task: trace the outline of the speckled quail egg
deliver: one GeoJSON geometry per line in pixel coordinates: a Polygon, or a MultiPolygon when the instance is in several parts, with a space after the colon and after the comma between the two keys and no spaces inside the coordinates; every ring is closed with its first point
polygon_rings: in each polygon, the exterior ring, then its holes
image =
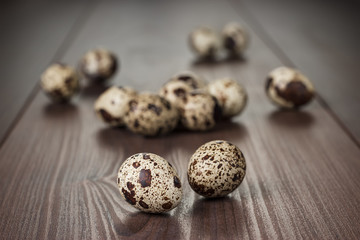
{"type": "Polygon", "coordinates": [[[191,32],[189,36],[189,43],[190,47],[195,54],[200,58],[211,58],[215,56],[219,49],[221,44],[218,36],[215,31],[207,27],[198,27],[191,32]]]}
{"type": "Polygon", "coordinates": [[[112,126],[125,126],[123,119],[128,109],[128,105],[129,101],[133,99],[136,95],[136,91],[129,87],[121,87],[113,86],[108,89],[99,96],[94,105],[95,112],[96,112],[100,119],[112,126]]]}
{"type": "Polygon", "coordinates": [[[241,55],[247,47],[248,45],[249,40],[249,36],[244,26],[236,22],[230,22],[224,26],[222,33],[222,40],[223,46],[230,54],[235,55],[241,55]]]}
{"type": "Polygon", "coordinates": [[[217,102],[216,98],[207,93],[203,91],[193,91],[186,95],[184,103],[179,107],[180,111],[180,119],[182,124],[186,129],[198,131],[205,131],[211,129],[215,126],[217,120],[219,120],[221,116],[221,110],[217,102]]]}
{"type": "Polygon", "coordinates": [[[153,153],[138,153],[126,159],[119,169],[118,174],[117,183],[122,197],[130,204],[134,207],[144,212],[157,213],[167,212],[174,208],[180,203],[182,196],[182,187],[179,176],[170,163],[163,158],[153,153]]]}
{"type": "Polygon", "coordinates": [[[282,66],[271,71],[268,75],[265,88],[267,95],[270,99],[274,103],[283,108],[298,108],[308,103],[314,98],[315,92],[313,85],[309,79],[297,70],[290,68],[282,66]]]}
{"type": "Polygon", "coordinates": [[[64,64],[58,63],[53,64],[45,70],[41,77],[41,86],[43,90],[50,98],[52,100],[56,102],[63,101],[67,101],[78,91],[79,87],[79,79],[77,75],[75,70],[70,66],[64,64]]]}
{"type": "Polygon", "coordinates": [[[214,81],[208,84],[208,92],[216,98],[222,110],[223,117],[227,118],[235,116],[241,113],[245,107],[247,102],[247,94],[243,86],[234,80],[230,78],[223,78],[214,81]]]}
{"type": "Polygon", "coordinates": [[[205,197],[222,197],[234,191],[241,183],[245,177],[246,169],[246,163],[244,155],[238,147],[229,142],[222,140],[214,140],[216,141],[211,141],[199,147],[191,158],[188,167],[188,181],[192,189],[197,193],[205,197]]]}
{"type": "Polygon", "coordinates": [[[117,58],[114,54],[109,51],[105,49],[100,48],[98,49],[90,50],[84,55],[80,61],[80,69],[85,78],[89,80],[100,82],[108,79],[113,76],[118,67],[118,62],[117,58]]]}
{"type": "Polygon", "coordinates": [[[176,106],[181,102],[183,102],[187,94],[193,90],[196,89],[205,87],[205,81],[200,77],[194,73],[189,71],[183,71],[179,73],[178,73],[171,78],[168,82],[163,85],[159,92],[159,95],[163,97],[176,106]]]}
{"type": "Polygon", "coordinates": [[[176,127],[179,120],[179,113],[177,108],[173,106],[169,101],[158,95],[150,93],[142,93],[138,95],[128,103],[128,110],[124,117],[125,122],[127,127],[133,132],[141,134],[145,136],[150,136],[163,135],[168,133],[176,127]]]}

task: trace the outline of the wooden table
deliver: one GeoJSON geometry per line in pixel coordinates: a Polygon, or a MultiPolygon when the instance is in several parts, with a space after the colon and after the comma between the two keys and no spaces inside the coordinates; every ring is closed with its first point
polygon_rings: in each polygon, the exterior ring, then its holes
{"type": "Polygon", "coordinates": [[[0,109],[0,239],[204,239],[358,239],[360,235],[360,93],[359,69],[360,53],[359,5],[354,1],[331,1],[321,4],[310,1],[211,0],[191,1],[55,1],[35,0],[30,2],[10,1],[0,3],[0,64],[1,68],[0,109]],[[98,46],[105,46],[119,55],[121,63],[120,71],[110,84],[131,86],[139,90],[157,91],[170,76],[182,69],[193,70],[209,80],[225,76],[234,77],[247,88],[250,100],[244,113],[230,122],[221,123],[214,130],[205,133],[177,131],[167,136],[158,138],[143,138],[124,129],[110,129],[97,119],[93,111],[93,102],[107,86],[84,86],[81,92],[69,105],[52,105],[39,89],[38,80],[41,73],[51,62],[60,61],[74,65],[87,50],[98,46]],[[179,172],[184,189],[183,202],[168,214],[157,215],[141,213],[131,208],[121,197],[116,185],[116,173],[122,162],[132,154],[146,151],[158,154],[166,158],[179,172]],[[227,139],[241,148],[247,160],[247,174],[241,186],[226,199],[207,200],[194,193],[187,183],[186,170],[190,156],[201,144],[214,139],[227,139]],[[187,46],[187,35],[195,26],[206,25],[219,29],[229,21],[236,21],[246,24],[251,34],[251,45],[242,61],[223,61],[216,63],[197,63],[187,46]],[[300,111],[281,112],[269,102],[264,92],[264,78],[270,70],[281,65],[297,67],[314,81],[318,95],[313,103],[300,111]]]}

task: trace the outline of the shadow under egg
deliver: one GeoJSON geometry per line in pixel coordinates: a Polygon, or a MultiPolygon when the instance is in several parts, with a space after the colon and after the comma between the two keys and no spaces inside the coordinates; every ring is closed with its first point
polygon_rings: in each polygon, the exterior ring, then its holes
{"type": "Polygon", "coordinates": [[[115,229],[119,237],[128,237],[132,239],[179,239],[183,239],[183,234],[176,218],[168,213],[155,214],[149,213],[139,212],[135,212],[137,213],[132,213],[126,216],[123,222],[114,223],[115,229]]]}
{"type": "Polygon", "coordinates": [[[216,65],[222,62],[221,61],[221,60],[215,57],[204,57],[202,58],[197,58],[192,61],[191,65],[194,66],[202,67],[205,66],[211,66],[216,65]]]}
{"type": "Polygon", "coordinates": [[[100,129],[96,132],[96,139],[101,148],[102,147],[103,147],[113,151],[126,150],[126,146],[132,142],[135,141],[141,140],[141,136],[136,135],[127,130],[125,127],[112,127],[108,126],[100,129]]]}
{"type": "Polygon", "coordinates": [[[72,117],[78,113],[78,109],[77,106],[70,102],[61,102],[57,103],[47,103],[43,108],[43,113],[46,119],[47,118],[60,119],[60,120],[65,118],[72,117]]]}
{"type": "Polygon", "coordinates": [[[232,54],[228,54],[224,56],[215,57],[211,58],[200,58],[193,60],[194,61],[190,64],[194,67],[204,67],[225,66],[236,64],[242,64],[246,62],[247,60],[245,56],[244,55],[232,54]]]}
{"type": "Polygon", "coordinates": [[[223,140],[231,142],[237,142],[244,138],[248,135],[246,127],[242,123],[234,122],[229,119],[227,120],[223,120],[217,123],[214,128],[206,131],[194,131],[183,129],[176,130],[164,137],[170,141],[167,142],[174,142],[177,144],[172,146],[173,148],[180,149],[193,153],[198,147],[210,141],[215,140],[223,140]]]}
{"type": "Polygon", "coordinates": [[[230,63],[243,63],[247,61],[247,60],[245,56],[246,55],[240,54],[241,55],[237,54],[228,54],[223,60],[222,62],[225,63],[229,64],[230,63]]]}
{"type": "Polygon", "coordinates": [[[280,109],[269,114],[268,116],[268,120],[272,123],[277,125],[280,126],[291,128],[302,128],[311,126],[315,121],[315,120],[314,116],[310,113],[305,111],[292,110],[288,110],[280,109]]]}
{"type": "Polygon", "coordinates": [[[81,97],[88,98],[92,99],[91,98],[95,99],[102,93],[110,87],[106,82],[90,82],[83,86],[82,87],[80,93],[81,97]]]}
{"type": "Polygon", "coordinates": [[[235,141],[235,142],[244,138],[248,135],[246,127],[241,123],[237,122],[234,122],[230,119],[226,119],[228,120],[223,120],[217,123],[215,127],[211,130],[207,132],[204,132],[204,135],[209,141],[218,139],[223,140],[230,141],[235,141]]]}
{"type": "Polygon", "coordinates": [[[202,197],[195,201],[191,211],[192,219],[191,223],[192,227],[190,237],[191,238],[210,239],[208,238],[221,239],[241,239],[241,236],[245,229],[246,224],[246,220],[242,214],[242,210],[240,207],[240,201],[231,196],[226,196],[219,198],[204,198],[202,197]]]}

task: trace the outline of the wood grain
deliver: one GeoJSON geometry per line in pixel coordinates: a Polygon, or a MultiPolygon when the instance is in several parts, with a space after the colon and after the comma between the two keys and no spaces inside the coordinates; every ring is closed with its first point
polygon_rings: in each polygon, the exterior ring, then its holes
{"type": "Polygon", "coordinates": [[[277,0],[273,1],[249,0],[236,1],[229,0],[241,15],[246,15],[247,21],[256,28],[256,32],[262,34],[266,39],[268,44],[276,51],[278,55],[286,65],[297,67],[311,78],[316,88],[331,109],[350,131],[359,145],[360,141],[360,126],[358,122],[360,110],[360,94],[358,94],[360,72],[356,64],[360,61],[360,46],[356,43],[360,41],[360,30],[358,26],[360,19],[359,11],[360,7],[359,3],[355,1],[330,1],[326,3],[310,1],[293,1],[277,0]]]}
{"type": "Polygon", "coordinates": [[[209,63],[196,62],[185,45],[187,33],[195,26],[202,24],[220,27],[229,20],[244,21],[229,4],[219,1],[204,1],[178,3],[163,1],[145,2],[115,1],[101,2],[65,53],[62,60],[75,64],[83,52],[97,44],[101,44],[115,51],[121,58],[122,68],[112,83],[132,86],[140,90],[156,90],[175,72],[185,67],[202,74],[210,80],[225,76],[234,77],[246,87],[249,95],[249,103],[243,114],[232,121],[219,124],[214,130],[206,133],[176,131],[170,135],[160,138],[144,138],[122,129],[107,128],[96,117],[93,111],[93,103],[99,93],[104,90],[104,86],[86,87],[70,105],[52,105],[42,93],[37,94],[0,150],[0,235],[2,239],[120,239],[350,239],[356,239],[360,232],[360,182],[359,163],[360,150],[322,106],[316,101],[301,112],[279,112],[267,99],[264,93],[264,77],[268,71],[282,63],[272,50],[251,30],[252,42],[244,60],[209,63]],[[116,173],[122,162],[131,154],[147,151],[161,155],[170,161],[180,174],[184,189],[184,197],[182,203],[170,213],[161,215],[143,214],[133,209],[121,198],[116,185],[116,173]],[[207,200],[195,194],[187,184],[186,173],[188,160],[197,147],[206,142],[215,139],[224,139],[232,142],[241,148],[247,160],[247,174],[241,186],[227,198],[207,200]]]}
{"type": "Polygon", "coordinates": [[[51,62],[60,60],[62,52],[66,46],[67,42],[86,13],[87,9],[86,4],[90,2],[84,0],[72,1],[53,1],[35,0],[30,2],[22,1],[2,1],[0,9],[0,63],[1,67],[0,76],[1,81],[0,94],[0,136],[0,142],[4,139],[6,134],[13,123],[16,122],[16,116],[21,113],[21,108],[29,102],[37,90],[36,86],[41,74],[51,62]]]}

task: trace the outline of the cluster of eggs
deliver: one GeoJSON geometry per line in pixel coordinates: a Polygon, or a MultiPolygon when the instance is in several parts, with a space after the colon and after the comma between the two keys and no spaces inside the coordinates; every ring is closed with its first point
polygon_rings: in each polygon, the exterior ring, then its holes
{"type": "MultiPolygon", "coordinates": [[[[155,213],[160,213],[169,211],[177,206],[181,202],[182,196],[182,184],[179,175],[173,166],[166,160],[160,156],[152,153],[138,153],[127,158],[123,163],[119,169],[117,177],[117,183],[120,193],[127,203],[141,211],[155,213]]],[[[239,186],[245,177],[246,169],[246,163],[245,158],[241,150],[236,146],[229,142],[222,140],[216,140],[204,144],[197,149],[189,161],[187,173],[189,185],[196,193],[208,198],[223,197],[232,192],[239,186]]]]}
{"type": "Polygon", "coordinates": [[[189,44],[192,51],[201,59],[211,59],[217,56],[221,51],[221,50],[225,50],[230,56],[241,56],[245,50],[248,46],[249,40],[249,35],[247,31],[244,26],[236,22],[231,22],[226,24],[220,34],[208,27],[199,27],[195,29],[190,33],[189,38],[189,44]]]}
{"type": "Polygon", "coordinates": [[[43,90],[50,98],[53,102],[65,102],[70,100],[80,89],[80,76],[82,76],[92,82],[99,82],[104,81],[112,77],[116,71],[119,64],[116,56],[108,50],[101,48],[98,49],[90,50],[83,56],[79,62],[78,71],[79,69],[80,74],[76,70],[76,69],[69,65],[61,63],[55,63],[48,67],[41,76],[41,81],[40,83],[43,90]]]}
{"type": "Polygon", "coordinates": [[[204,80],[194,73],[189,71],[184,71],[175,75],[167,82],[163,85],[158,94],[148,93],[149,92],[139,93],[129,87],[111,87],[99,96],[95,103],[94,107],[97,114],[103,121],[113,126],[125,126],[132,131],[147,136],[155,136],[167,134],[180,125],[189,130],[200,131],[205,131],[213,128],[218,120],[222,118],[231,118],[241,113],[245,106],[247,101],[247,94],[243,86],[232,79],[228,78],[219,79],[206,84],[204,80]]]}
{"type": "MultiPolygon", "coordinates": [[[[196,56],[200,59],[215,59],[221,50],[225,50],[230,56],[242,56],[249,44],[249,36],[248,32],[244,26],[236,22],[231,22],[225,25],[220,35],[215,31],[208,27],[198,27],[191,32],[189,36],[189,46],[196,56]]],[[[266,78],[265,89],[267,95],[272,102],[282,108],[291,109],[295,109],[307,104],[313,99],[315,92],[314,88],[310,80],[300,72],[298,70],[287,67],[280,67],[271,71],[266,78]]]]}

